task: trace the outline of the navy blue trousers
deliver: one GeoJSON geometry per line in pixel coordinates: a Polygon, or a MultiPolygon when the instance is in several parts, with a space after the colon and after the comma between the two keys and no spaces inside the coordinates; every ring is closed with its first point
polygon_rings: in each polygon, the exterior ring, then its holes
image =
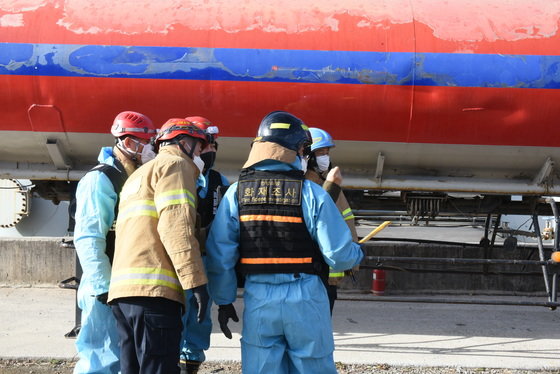
{"type": "Polygon", "coordinates": [[[153,297],[129,297],[116,299],[112,303],[112,310],[116,319],[120,342],[120,361],[122,374],[180,374],[178,363],[182,330],[182,323],[181,318],[183,310],[180,303],[165,298],[153,297]]]}

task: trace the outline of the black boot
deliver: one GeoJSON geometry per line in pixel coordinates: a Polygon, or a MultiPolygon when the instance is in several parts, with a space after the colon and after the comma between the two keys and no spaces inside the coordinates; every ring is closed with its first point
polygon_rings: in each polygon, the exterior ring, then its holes
{"type": "Polygon", "coordinates": [[[182,358],[180,362],[181,374],[197,374],[201,363],[200,361],[184,360],[182,358]]]}

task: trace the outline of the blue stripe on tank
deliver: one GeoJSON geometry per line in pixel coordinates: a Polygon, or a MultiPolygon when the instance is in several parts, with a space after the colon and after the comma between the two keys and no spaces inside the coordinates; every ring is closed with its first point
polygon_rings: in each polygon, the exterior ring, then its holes
{"type": "Polygon", "coordinates": [[[0,75],[124,78],[269,82],[358,84],[386,85],[464,87],[560,88],[560,56],[436,53],[335,51],[259,49],[115,46],[47,44],[0,43],[0,75]]]}

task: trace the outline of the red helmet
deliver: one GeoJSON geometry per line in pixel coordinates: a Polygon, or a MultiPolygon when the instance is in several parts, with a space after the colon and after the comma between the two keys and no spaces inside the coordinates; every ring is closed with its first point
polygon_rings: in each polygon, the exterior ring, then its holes
{"type": "Polygon", "coordinates": [[[186,135],[198,139],[202,141],[202,149],[206,146],[208,142],[205,132],[201,129],[196,126],[191,122],[185,119],[179,118],[171,118],[163,125],[158,133],[155,138],[155,143],[158,147],[160,143],[164,141],[168,141],[173,139],[180,135],[186,135]]]}
{"type": "Polygon", "coordinates": [[[209,143],[214,143],[218,137],[219,130],[218,126],[213,125],[211,121],[203,117],[199,116],[192,116],[185,119],[190,122],[206,133],[209,143]]]}
{"type": "Polygon", "coordinates": [[[143,114],[131,111],[125,111],[120,113],[115,118],[111,130],[112,135],[118,138],[125,135],[129,135],[148,140],[157,133],[157,129],[149,118],[143,114]]]}

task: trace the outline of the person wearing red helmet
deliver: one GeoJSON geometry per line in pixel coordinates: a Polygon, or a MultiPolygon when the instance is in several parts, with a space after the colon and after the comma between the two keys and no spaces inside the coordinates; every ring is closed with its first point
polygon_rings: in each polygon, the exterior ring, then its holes
{"type": "Polygon", "coordinates": [[[116,139],[116,147],[138,166],[147,162],[155,157],[153,147],[150,143],[151,138],[155,136],[156,132],[151,121],[143,115],[135,112],[128,111],[120,113],[116,118],[110,131],[116,139]]]}
{"type": "Polygon", "coordinates": [[[156,128],[148,117],[140,113],[129,111],[118,113],[110,130],[116,141],[116,146],[102,148],[98,158],[99,164],[86,174],[80,181],[76,189],[74,243],[83,273],[80,280],[77,298],[78,305],[81,310],[81,326],[75,343],[79,359],[74,369],[74,374],[101,373],[117,374],[120,370],[118,339],[118,334],[115,320],[107,304],[107,300],[115,240],[113,225],[116,218],[118,197],[124,181],[140,164],[147,161],[153,152],[148,140],[157,133],[156,128]]]}
{"type": "MultiPolygon", "coordinates": [[[[186,119],[205,132],[208,140],[206,147],[202,149],[200,157],[204,161],[203,176],[204,184],[197,186],[198,203],[197,210],[200,220],[200,230],[199,237],[204,262],[205,260],[205,239],[215,215],[219,202],[229,183],[225,176],[213,169],[218,147],[217,139],[219,132],[218,126],[213,125],[211,121],[203,117],[197,116],[186,117],[186,119]]],[[[207,315],[203,323],[197,323],[194,305],[194,295],[189,291],[185,291],[187,310],[183,317],[183,332],[181,344],[180,364],[182,373],[191,374],[196,374],[201,364],[205,359],[205,351],[210,347],[210,337],[212,329],[212,322],[210,316],[212,300],[210,300],[207,309],[207,315]]]]}
{"type": "Polygon", "coordinates": [[[153,161],[143,165],[125,182],[120,196],[119,213],[116,225],[116,246],[108,300],[115,316],[120,339],[122,373],[180,374],[178,362],[182,329],[181,317],[185,307],[184,290],[191,290],[194,296],[194,306],[199,324],[205,319],[209,297],[206,287],[207,280],[195,231],[197,213],[196,182],[204,166],[199,154],[208,142],[205,132],[183,118],[171,118],[164,124],[154,139],[157,155],[153,161]]]}

